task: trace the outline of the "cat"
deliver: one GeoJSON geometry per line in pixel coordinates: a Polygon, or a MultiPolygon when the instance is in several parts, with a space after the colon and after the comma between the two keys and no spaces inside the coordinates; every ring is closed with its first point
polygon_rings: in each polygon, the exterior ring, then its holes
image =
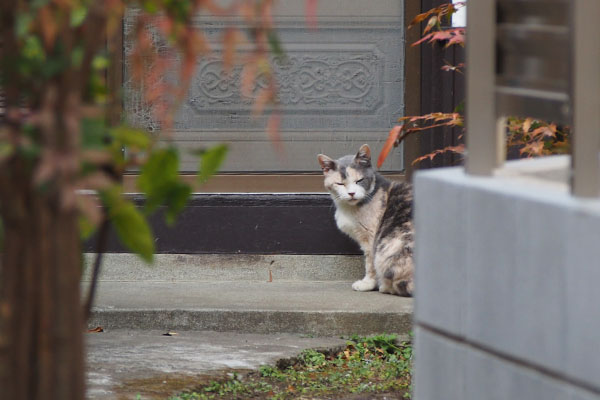
{"type": "Polygon", "coordinates": [[[356,155],[348,155],[336,160],[320,153],[317,158],[324,174],[324,185],[331,195],[336,208],[335,219],[338,228],[353,239],[360,245],[365,257],[365,277],[353,283],[352,288],[357,291],[369,291],[377,289],[381,292],[404,296],[412,296],[414,290],[413,271],[414,273],[413,256],[414,232],[412,220],[412,188],[409,184],[389,181],[373,169],[371,162],[371,150],[367,144],[361,146],[356,155]]]}

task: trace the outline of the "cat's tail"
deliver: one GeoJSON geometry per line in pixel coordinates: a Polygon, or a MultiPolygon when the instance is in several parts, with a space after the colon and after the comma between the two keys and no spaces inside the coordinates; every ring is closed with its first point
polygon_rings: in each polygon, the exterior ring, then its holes
{"type": "Polygon", "coordinates": [[[408,297],[412,297],[414,292],[414,283],[413,279],[409,279],[411,280],[399,280],[395,281],[393,285],[394,289],[394,294],[401,296],[408,297]]]}

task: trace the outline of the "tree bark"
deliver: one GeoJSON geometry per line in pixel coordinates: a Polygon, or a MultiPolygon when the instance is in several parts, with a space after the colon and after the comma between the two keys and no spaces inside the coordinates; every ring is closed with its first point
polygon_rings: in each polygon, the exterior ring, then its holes
{"type": "Polygon", "coordinates": [[[80,400],[84,398],[83,322],[79,286],[82,264],[76,210],[63,210],[56,194],[45,194],[35,189],[25,166],[14,165],[9,169],[14,173],[8,178],[5,174],[0,191],[0,208],[5,230],[4,252],[1,259],[0,290],[0,392],[2,398],[16,400],[33,399],[80,400]]]}

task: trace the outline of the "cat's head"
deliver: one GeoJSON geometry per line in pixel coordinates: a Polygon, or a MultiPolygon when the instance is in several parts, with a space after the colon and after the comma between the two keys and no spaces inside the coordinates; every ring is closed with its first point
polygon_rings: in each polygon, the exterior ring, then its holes
{"type": "Polygon", "coordinates": [[[318,154],[318,160],[324,174],[324,186],[331,194],[334,200],[351,205],[357,205],[369,197],[375,186],[375,172],[371,164],[371,152],[368,144],[363,144],[356,155],[350,155],[334,160],[327,156],[322,154],[318,154]]]}

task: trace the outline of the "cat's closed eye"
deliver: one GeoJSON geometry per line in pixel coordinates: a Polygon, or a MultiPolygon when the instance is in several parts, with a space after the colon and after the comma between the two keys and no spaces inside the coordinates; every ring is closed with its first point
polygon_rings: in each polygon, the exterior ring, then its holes
{"type": "Polygon", "coordinates": [[[363,178],[362,178],[358,180],[357,179],[355,183],[359,183],[363,181],[365,179],[363,178]]]}
{"type": "Polygon", "coordinates": [[[337,185],[344,185],[344,183],[340,182],[336,182],[337,185]]]}

